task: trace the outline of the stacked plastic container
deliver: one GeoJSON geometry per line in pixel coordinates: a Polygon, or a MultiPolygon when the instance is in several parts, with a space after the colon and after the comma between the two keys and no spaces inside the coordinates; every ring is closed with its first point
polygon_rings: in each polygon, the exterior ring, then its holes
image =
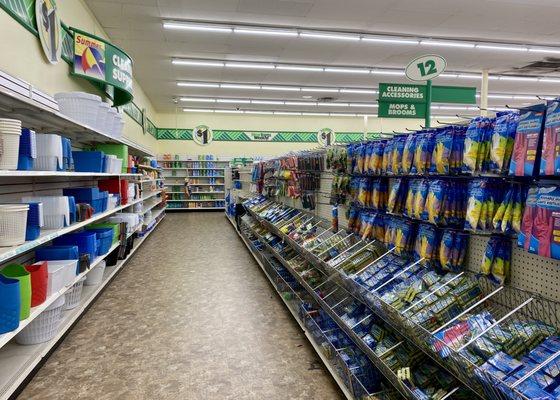
{"type": "Polygon", "coordinates": [[[77,203],[86,203],[90,204],[93,208],[95,213],[99,213],[103,212],[107,210],[108,202],[108,197],[109,193],[105,191],[101,191],[96,187],[91,187],[87,188],[73,188],[63,189],[63,194],[66,196],[73,196],[77,203]]]}
{"type": "Polygon", "coordinates": [[[36,141],[37,157],[34,163],[34,170],[39,171],[62,171],[64,167],[64,154],[62,140],[61,136],[54,134],[38,134],[36,137],[36,141]]]}
{"type": "Polygon", "coordinates": [[[0,138],[2,142],[2,151],[0,155],[0,169],[5,170],[16,170],[18,166],[19,152],[19,145],[21,133],[21,121],[13,119],[0,118],[0,138]]]}
{"type": "Polygon", "coordinates": [[[106,173],[117,174],[121,174],[123,162],[123,160],[118,158],[114,155],[106,155],[105,158],[105,163],[104,172],[106,173]]]}
{"type": "Polygon", "coordinates": [[[39,202],[31,202],[33,203],[28,203],[29,209],[27,216],[27,221],[25,239],[27,241],[36,240],[40,235],[41,227],[45,226],[44,225],[43,210],[43,203],[39,202]]]}
{"type": "Polygon", "coordinates": [[[25,203],[39,202],[43,203],[43,209],[44,227],[47,229],[60,229],[70,224],[70,210],[68,197],[64,196],[27,196],[22,198],[22,202],[25,203]]]}
{"type": "Polygon", "coordinates": [[[14,246],[23,244],[26,239],[26,232],[27,220],[29,208],[29,204],[0,204],[0,247],[14,246]]]}
{"type": "Polygon", "coordinates": [[[112,194],[119,195],[120,199],[120,203],[123,205],[128,204],[129,193],[128,192],[128,181],[122,179],[114,178],[106,179],[98,182],[98,186],[101,190],[105,190],[112,194]]]}
{"type": "Polygon", "coordinates": [[[127,233],[129,234],[133,233],[135,229],[140,223],[139,215],[135,213],[119,213],[112,216],[107,220],[112,223],[120,223],[125,222],[127,225],[127,233]]]}
{"type": "Polygon", "coordinates": [[[98,254],[98,245],[96,232],[90,231],[83,231],[81,232],[74,232],[58,237],[53,240],[53,244],[56,246],[77,246],[79,251],[80,256],[87,254],[91,263],[97,256],[98,254]]]}
{"type": "Polygon", "coordinates": [[[20,137],[19,147],[18,166],[18,170],[33,170],[35,160],[37,156],[37,150],[36,135],[34,131],[24,128],[20,137]]]}

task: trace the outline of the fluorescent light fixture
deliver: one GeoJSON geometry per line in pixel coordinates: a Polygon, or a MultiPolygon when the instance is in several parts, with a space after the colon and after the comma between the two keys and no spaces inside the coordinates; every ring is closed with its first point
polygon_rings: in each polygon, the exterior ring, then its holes
{"type": "Polygon", "coordinates": [[[316,106],[321,106],[338,107],[349,107],[349,103],[345,103],[329,102],[320,102],[316,104],[318,105],[316,106]]]}
{"type": "Polygon", "coordinates": [[[560,54],[560,49],[555,49],[537,48],[529,48],[528,51],[530,52],[537,53],[556,54],[560,54]]]}
{"type": "Polygon", "coordinates": [[[462,42],[449,41],[445,40],[421,40],[420,43],[422,45],[432,46],[445,47],[471,48],[473,48],[476,46],[472,43],[462,42]]]}
{"type": "Polygon", "coordinates": [[[236,84],[220,84],[221,89],[222,88],[231,89],[239,89],[256,90],[260,90],[262,86],[258,85],[236,84]]]}
{"type": "Polygon", "coordinates": [[[370,73],[376,75],[383,75],[400,76],[404,76],[406,72],[402,71],[388,70],[378,69],[374,69],[376,70],[371,70],[370,73]]]}
{"type": "Polygon", "coordinates": [[[221,84],[213,83],[208,83],[188,82],[179,82],[178,81],[177,86],[184,87],[189,87],[208,88],[219,88],[221,84]]]}
{"type": "Polygon", "coordinates": [[[257,35],[275,36],[294,37],[298,37],[298,32],[296,31],[283,30],[269,29],[247,28],[239,28],[235,27],[233,31],[236,33],[244,34],[257,35]]]}
{"type": "MultiPolygon", "coordinates": [[[[513,95],[509,95],[493,94],[488,94],[488,98],[495,99],[513,99],[514,96],[513,95]]],[[[478,94],[477,97],[480,97],[478,94]]]]}
{"type": "Polygon", "coordinates": [[[180,97],[179,100],[185,102],[201,102],[212,103],[216,102],[216,99],[208,98],[187,97],[186,97],[180,97]]]}
{"type": "Polygon", "coordinates": [[[162,26],[166,29],[182,30],[201,31],[213,32],[226,33],[231,33],[235,30],[233,28],[216,26],[201,25],[197,24],[192,24],[173,22],[164,22],[162,26]]]}
{"type": "Polygon", "coordinates": [[[278,65],[277,64],[276,69],[281,70],[297,71],[316,72],[323,72],[324,68],[320,67],[304,66],[298,66],[282,65],[278,65]]]}
{"type": "Polygon", "coordinates": [[[472,74],[460,73],[458,74],[457,74],[456,78],[463,79],[476,79],[474,80],[482,79],[482,75],[472,74]]]}
{"type": "Polygon", "coordinates": [[[285,105],[302,106],[317,106],[317,102],[305,102],[289,101],[285,101],[284,103],[285,105]]]}
{"type": "Polygon", "coordinates": [[[500,80],[507,81],[518,81],[535,82],[539,80],[539,78],[533,77],[512,76],[509,76],[501,75],[503,76],[493,77],[491,78],[495,80],[496,78],[500,80]]]}
{"type": "Polygon", "coordinates": [[[303,114],[299,112],[288,112],[278,111],[274,111],[274,115],[297,115],[299,116],[303,114]]]}
{"type": "Polygon", "coordinates": [[[325,72],[346,73],[365,74],[369,74],[371,70],[366,69],[356,68],[349,69],[351,68],[337,68],[325,67],[324,70],[325,72]]]}
{"type": "Polygon", "coordinates": [[[246,111],[243,113],[248,114],[254,114],[267,115],[271,115],[275,113],[271,111],[246,111]]]}
{"type": "Polygon", "coordinates": [[[439,77],[446,78],[458,78],[458,74],[448,73],[443,73],[439,75],[439,77]]]}
{"type": "Polygon", "coordinates": [[[359,115],[355,114],[339,113],[334,113],[329,116],[342,117],[355,117],[359,115]]]}
{"type": "Polygon", "coordinates": [[[468,110],[472,109],[471,107],[461,106],[433,106],[430,108],[434,109],[445,110],[468,110]]]}
{"type": "Polygon", "coordinates": [[[340,94],[341,93],[358,94],[377,94],[378,92],[377,90],[359,89],[339,89],[340,94]]]}
{"type": "Polygon", "coordinates": [[[228,113],[237,114],[241,114],[244,112],[240,110],[218,110],[218,109],[214,111],[218,113],[228,113]]]}
{"type": "Polygon", "coordinates": [[[537,96],[519,95],[515,95],[514,94],[513,99],[518,100],[538,100],[537,96]]]}
{"type": "Polygon", "coordinates": [[[221,61],[207,61],[189,60],[177,59],[173,59],[171,64],[180,65],[199,66],[218,67],[222,67],[226,64],[225,63],[221,61]]]}
{"type": "Polygon", "coordinates": [[[261,86],[262,91],[263,90],[283,91],[298,91],[302,90],[298,87],[286,86],[272,86],[265,85],[261,86]]]}
{"type": "Polygon", "coordinates": [[[183,111],[186,112],[195,112],[208,113],[212,113],[215,111],[212,109],[196,109],[184,108],[183,111]]]}
{"type": "Polygon", "coordinates": [[[226,67],[235,68],[256,69],[273,69],[276,67],[275,66],[271,64],[267,64],[263,63],[264,64],[256,63],[232,62],[226,62],[225,65],[226,67]]]}
{"type": "Polygon", "coordinates": [[[492,50],[504,51],[517,52],[527,52],[529,48],[513,45],[495,45],[477,44],[476,47],[477,49],[492,50]]]}
{"type": "Polygon", "coordinates": [[[379,37],[363,36],[361,41],[368,42],[376,43],[393,44],[413,45],[417,45],[421,42],[418,40],[410,39],[388,38],[379,37]]]}
{"type": "Polygon", "coordinates": [[[548,83],[560,83],[560,79],[556,78],[539,78],[538,80],[539,82],[548,83]]]}
{"type": "Polygon", "coordinates": [[[250,100],[240,99],[216,99],[216,102],[219,103],[238,104],[250,104],[251,102],[250,100]]]}
{"type": "Polygon", "coordinates": [[[372,103],[349,103],[348,106],[351,107],[378,107],[378,104],[372,103]]]}
{"type": "Polygon", "coordinates": [[[285,103],[282,101],[278,101],[260,100],[251,100],[252,105],[253,104],[272,105],[282,105],[285,103]]]}
{"type": "Polygon", "coordinates": [[[353,36],[340,34],[320,33],[300,32],[299,36],[303,38],[326,39],[336,40],[353,41],[360,41],[360,37],[358,36],[353,36]]]}
{"type": "Polygon", "coordinates": [[[330,116],[330,114],[328,113],[321,113],[305,112],[300,113],[305,116],[330,116]]]}
{"type": "Polygon", "coordinates": [[[302,87],[301,90],[303,92],[314,92],[333,93],[337,93],[338,91],[338,89],[334,88],[318,88],[306,87],[302,87]]]}

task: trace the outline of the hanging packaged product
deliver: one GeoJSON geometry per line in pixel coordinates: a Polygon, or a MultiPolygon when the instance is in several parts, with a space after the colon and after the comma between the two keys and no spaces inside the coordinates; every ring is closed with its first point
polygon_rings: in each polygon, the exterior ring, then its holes
{"type": "Polygon", "coordinates": [[[488,170],[489,164],[489,156],[491,144],[491,137],[493,129],[493,120],[486,117],[475,117],[470,123],[466,133],[463,158],[463,172],[470,173],[484,172],[488,170]]]}
{"type": "Polygon", "coordinates": [[[402,174],[410,174],[411,170],[413,166],[414,157],[416,142],[418,135],[416,134],[411,134],[406,137],[405,144],[403,149],[402,164],[401,171],[402,169],[402,174]]]}
{"type": "MultiPolygon", "coordinates": [[[[467,197],[467,204],[464,230],[473,231],[492,231],[494,228],[494,219],[503,200],[505,190],[504,183],[501,181],[490,179],[477,179],[469,182],[467,197]]],[[[509,202],[503,210],[504,214],[503,218],[511,222],[513,210],[513,202],[509,202]]]]}
{"type": "Polygon", "coordinates": [[[510,164],[509,175],[516,176],[534,176],[538,170],[534,167],[540,165],[540,155],[538,152],[541,146],[542,136],[541,136],[545,114],[545,110],[544,106],[536,106],[529,110],[523,110],[520,116],[515,138],[514,147],[510,164]]]}
{"type": "Polygon", "coordinates": [[[547,110],[545,122],[542,151],[540,167],[540,175],[545,176],[560,175],[560,101],[556,100],[549,103],[547,110]]]}
{"type": "Polygon", "coordinates": [[[508,173],[514,145],[515,137],[519,120],[519,114],[512,112],[503,112],[497,114],[492,135],[490,154],[490,171],[499,174],[508,173]]]}
{"type": "Polygon", "coordinates": [[[403,214],[404,206],[407,190],[407,185],[408,181],[404,178],[393,178],[389,180],[389,196],[387,204],[387,212],[391,214],[395,214],[399,215],[403,214]]]}
{"type": "Polygon", "coordinates": [[[392,167],[391,160],[393,152],[394,143],[393,140],[388,140],[385,144],[383,151],[381,173],[389,174],[392,173],[392,167]]]}
{"type": "Polygon", "coordinates": [[[420,224],[419,226],[414,249],[414,255],[416,259],[425,259],[429,264],[435,260],[438,260],[438,253],[441,237],[440,231],[435,226],[426,224],[420,224]]]}
{"type": "Polygon", "coordinates": [[[332,213],[331,211],[332,218],[331,229],[333,233],[337,233],[339,228],[339,210],[337,205],[336,205],[332,207],[332,213]]]}
{"type": "Polygon", "coordinates": [[[451,128],[438,130],[435,136],[435,144],[431,160],[430,172],[437,174],[450,174],[450,165],[453,146],[453,140],[454,136],[451,128]]]}
{"type": "Polygon", "coordinates": [[[444,271],[458,272],[462,270],[466,254],[468,243],[468,234],[451,230],[444,230],[439,248],[439,261],[441,266],[444,271]]]}
{"type": "Polygon", "coordinates": [[[531,187],[528,192],[527,199],[525,203],[525,207],[521,224],[521,229],[519,233],[517,242],[519,247],[529,250],[530,240],[531,235],[533,227],[533,222],[536,215],[536,204],[537,200],[538,188],[536,187],[531,187]]]}
{"type": "Polygon", "coordinates": [[[520,233],[521,229],[521,222],[523,215],[523,209],[527,195],[527,187],[520,184],[512,184],[506,191],[500,204],[497,209],[492,221],[494,230],[503,232],[504,233],[511,233],[515,232],[520,233]]]}
{"type": "Polygon", "coordinates": [[[327,149],[327,155],[326,160],[327,164],[327,168],[335,172],[346,172],[347,160],[347,148],[340,146],[332,146],[327,149]]]}
{"type": "Polygon", "coordinates": [[[498,285],[503,285],[509,278],[511,263],[511,241],[509,237],[491,235],[486,248],[482,263],[480,272],[489,278],[494,283],[498,285]]]}
{"type": "Polygon", "coordinates": [[[417,174],[422,175],[428,173],[431,166],[431,159],[433,151],[435,144],[435,139],[434,132],[430,131],[416,133],[418,136],[416,142],[416,146],[414,154],[413,166],[411,170],[411,174],[417,174]]]}
{"type": "Polygon", "coordinates": [[[541,256],[557,259],[560,259],[560,187],[556,186],[540,187],[537,194],[535,211],[529,247],[529,252],[535,253],[541,256]]]}
{"type": "Polygon", "coordinates": [[[391,173],[394,175],[398,175],[403,174],[403,166],[402,168],[403,160],[403,154],[407,138],[407,135],[399,135],[392,138],[393,145],[392,150],[392,154],[390,162],[390,169],[387,173],[391,173]]]}

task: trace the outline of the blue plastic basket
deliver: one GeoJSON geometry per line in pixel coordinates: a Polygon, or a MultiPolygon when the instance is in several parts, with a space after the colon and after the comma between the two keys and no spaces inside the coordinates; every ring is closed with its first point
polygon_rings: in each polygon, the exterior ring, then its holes
{"type": "Polygon", "coordinates": [[[29,207],[27,219],[26,234],[26,241],[35,240],[40,236],[41,226],[41,221],[42,219],[40,213],[40,208],[41,210],[40,203],[34,202],[32,203],[28,203],[29,207]]]}
{"type": "Polygon", "coordinates": [[[103,212],[107,211],[108,205],[109,196],[109,192],[107,191],[101,191],[100,194],[100,200],[101,208],[101,212],[103,212]]]}
{"type": "Polygon", "coordinates": [[[54,245],[73,245],[78,247],[80,255],[85,254],[89,255],[90,262],[94,260],[97,255],[97,241],[96,232],[84,231],[82,232],[78,232],[70,233],[54,239],[53,242],[54,245]]]}
{"type": "Polygon", "coordinates": [[[67,138],[63,137],[60,139],[62,140],[63,156],[63,169],[66,170],[71,170],[73,166],[73,158],[72,153],[71,140],[67,138]]]}
{"type": "Polygon", "coordinates": [[[76,202],[74,196],[67,196],[68,198],[69,206],[70,220],[70,224],[75,223],[77,219],[77,215],[76,202]]]}
{"type": "Polygon", "coordinates": [[[71,188],[62,190],[65,196],[73,196],[76,203],[86,203],[90,204],[93,208],[95,213],[103,212],[104,198],[103,192],[100,192],[97,187],[89,188],[71,188]]]}
{"type": "Polygon", "coordinates": [[[32,170],[34,165],[34,160],[36,157],[36,151],[34,151],[36,145],[35,132],[30,130],[26,128],[22,128],[22,133],[20,137],[19,147],[18,166],[18,170],[32,170]]]}
{"type": "Polygon", "coordinates": [[[95,232],[97,241],[97,256],[101,256],[107,253],[110,249],[112,245],[114,234],[114,228],[94,228],[92,229],[88,229],[88,232],[95,232]]]}
{"type": "Polygon", "coordinates": [[[75,171],[80,172],[95,172],[100,173],[104,171],[105,156],[102,151],[73,151],[72,154],[74,161],[74,167],[75,171]]]}
{"type": "Polygon", "coordinates": [[[18,279],[8,278],[0,274],[0,334],[6,333],[14,330],[19,327],[20,317],[21,298],[20,291],[20,283],[18,279]]]}
{"type": "Polygon", "coordinates": [[[59,246],[49,246],[37,249],[35,253],[35,259],[39,261],[60,260],[75,260],[79,259],[79,250],[78,246],[74,245],[63,245],[59,246]]]}

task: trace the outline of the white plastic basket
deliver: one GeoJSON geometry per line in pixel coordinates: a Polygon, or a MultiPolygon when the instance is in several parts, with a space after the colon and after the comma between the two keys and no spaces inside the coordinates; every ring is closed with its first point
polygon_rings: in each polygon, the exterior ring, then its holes
{"type": "Polygon", "coordinates": [[[12,128],[10,128],[0,125],[0,142],[1,146],[0,157],[0,169],[11,170],[17,170],[19,154],[19,145],[21,133],[21,122],[18,129],[17,125],[12,128]]]}
{"type": "Polygon", "coordinates": [[[37,158],[34,163],[34,170],[41,171],[57,171],[57,169],[62,169],[63,165],[63,153],[61,136],[54,134],[36,134],[37,158]]]}
{"type": "Polygon", "coordinates": [[[140,222],[139,215],[135,213],[118,213],[107,220],[112,223],[116,223],[127,222],[127,233],[132,233],[139,223],[140,222]]]}
{"type": "Polygon", "coordinates": [[[117,207],[118,197],[118,196],[114,194],[110,194],[109,197],[108,202],[108,206],[107,210],[112,210],[116,208],[117,207]]]}
{"type": "Polygon", "coordinates": [[[61,113],[86,125],[92,128],[97,128],[98,124],[99,103],[101,102],[101,98],[98,96],[82,92],[69,92],[67,93],[59,93],[55,94],[54,99],[58,102],[61,113]]]}
{"type": "Polygon", "coordinates": [[[78,306],[80,302],[84,284],[86,277],[82,277],[77,283],[73,285],[71,289],[66,292],[66,300],[65,309],[68,310],[72,309],[78,306]]]}
{"type": "Polygon", "coordinates": [[[60,229],[70,224],[70,212],[68,198],[67,196],[27,196],[21,199],[23,203],[33,202],[42,202],[43,206],[45,229],[60,229]]]}
{"type": "Polygon", "coordinates": [[[76,273],[78,264],[78,260],[47,260],[48,272],[48,296],[53,294],[72,284],[76,277],[76,273]]]}
{"type": "Polygon", "coordinates": [[[116,157],[117,156],[111,155],[107,155],[106,157],[105,170],[106,173],[119,174],[121,173],[122,169],[123,160],[116,157]]]}
{"type": "Polygon", "coordinates": [[[62,313],[65,302],[65,296],[61,296],[24,328],[15,338],[16,342],[21,345],[32,345],[46,342],[52,340],[57,334],[62,317],[62,313]]]}
{"type": "Polygon", "coordinates": [[[101,283],[103,279],[104,273],[106,266],[106,262],[103,260],[90,271],[88,273],[86,276],[86,279],[84,284],[87,286],[93,286],[97,285],[101,283]]]}
{"type": "Polygon", "coordinates": [[[98,105],[98,114],[96,127],[98,131],[108,134],[107,130],[107,126],[112,124],[112,119],[109,113],[110,105],[102,101],[98,105]]]}
{"type": "Polygon", "coordinates": [[[23,244],[25,242],[27,218],[29,209],[29,205],[25,204],[15,204],[11,205],[8,204],[4,205],[0,205],[0,247],[14,246],[23,244]]]}

